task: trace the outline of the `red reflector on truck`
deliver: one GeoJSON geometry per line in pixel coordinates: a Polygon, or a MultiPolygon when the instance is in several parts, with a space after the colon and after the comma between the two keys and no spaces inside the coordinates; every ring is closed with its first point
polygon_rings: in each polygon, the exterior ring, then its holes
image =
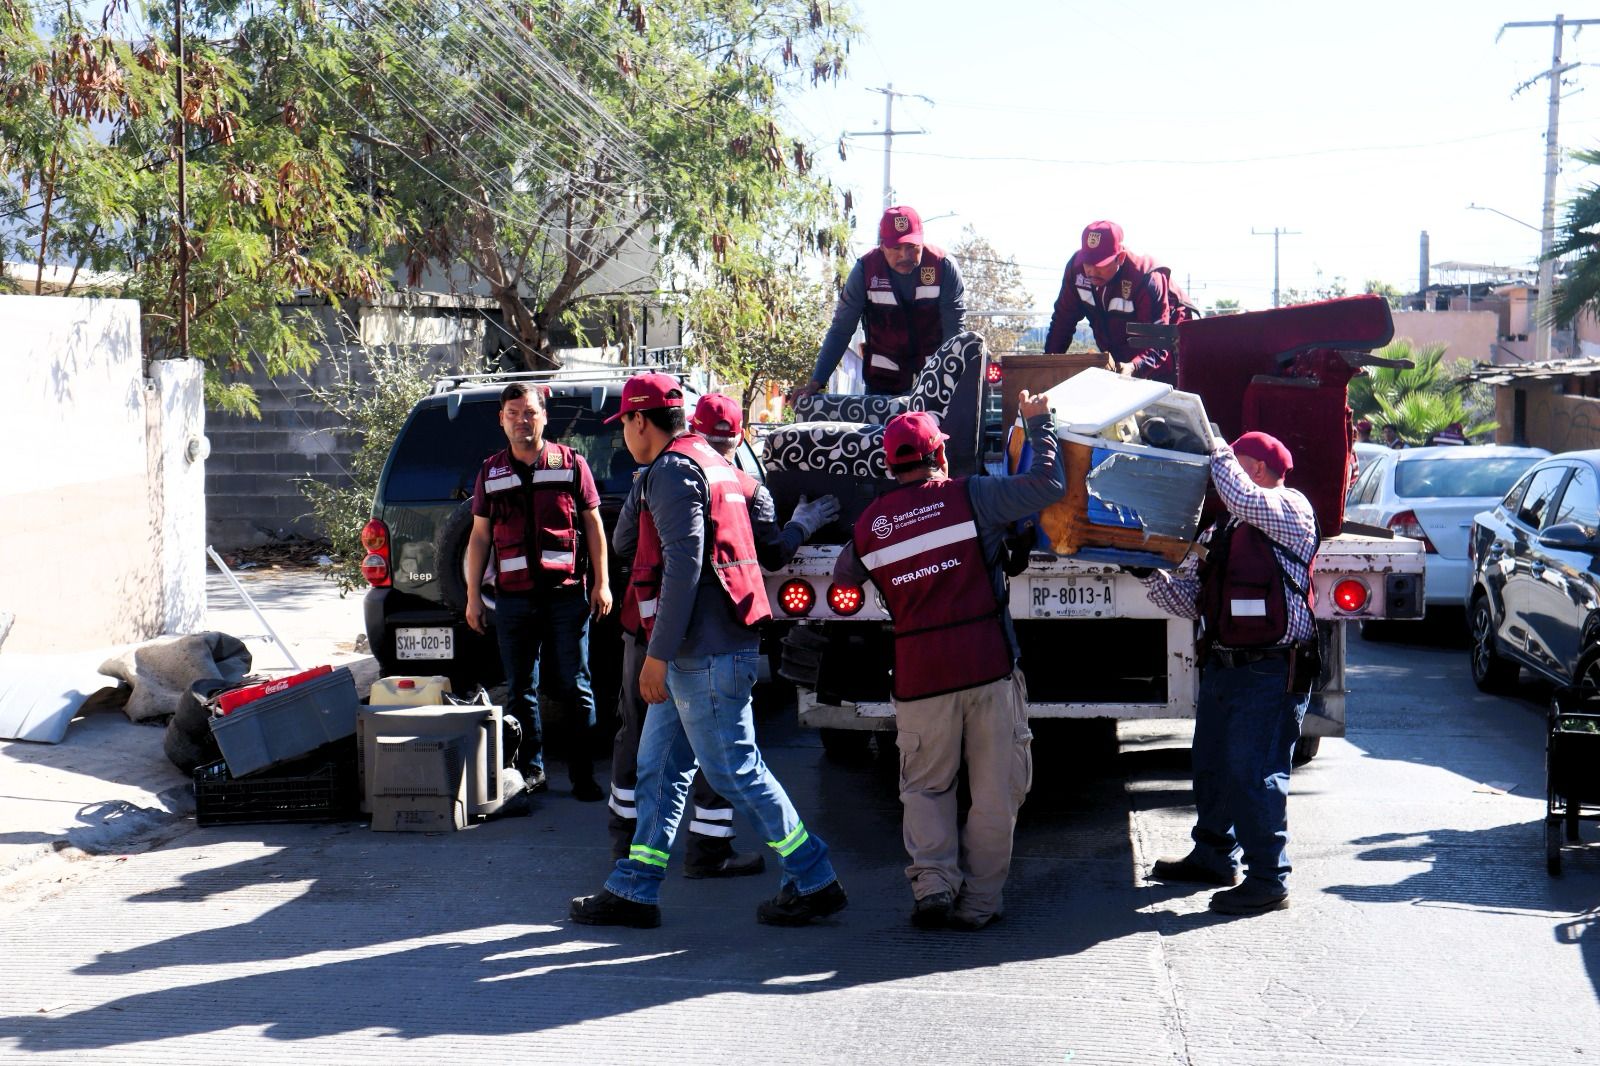
{"type": "Polygon", "coordinates": [[[999,384],[1003,379],[1003,370],[1001,365],[997,362],[991,362],[986,366],[985,373],[986,381],[990,384],[999,384]]]}
{"type": "Polygon", "coordinates": [[[845,616],[853,615],[860,611],[865,603],[861,586],[834,584],[829,587],[827,597],[830,608],[837,614],[845,616]]]}
{"type": "Polygon", "coordinates": [[[1336,607],[1341,611],[1347,613],[1357,613],[1366,606],[1370,597],[1370,591],[1364,582],[1355,578],[1347,578],[1339,581],[1333,586],[1332,596],[1336,607]]]}
{"type": "Polygon", "coordinates": [[[811,585],[803,580],[795,579],[784,583],[780,588],[778,597],[780,609],[787,615],[798,616],[809,613],[815,602],[815,594],[811,585]]]}

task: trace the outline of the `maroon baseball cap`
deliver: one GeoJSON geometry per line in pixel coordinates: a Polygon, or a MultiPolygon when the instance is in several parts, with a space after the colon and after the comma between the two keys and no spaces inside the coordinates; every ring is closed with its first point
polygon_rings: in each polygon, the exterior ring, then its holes
{"type": "Polygon", "coordinates": [[[1101,220],[1092,222],[1084,229],[1081,241],[1080,264],[1087,266],[1100,266],[1106,264],[1123,251],[1123,231],[1119,225],[1111,221],[1101,220]]]}
{"type": "Polygon", "coordinates": [[[1285,475],[1292,469],[1293,463],[1290,451],[1280,440],[1264,432],[1254,431],[1243,434],[1230,446],[1236,456],[1246,456],[1265,463],[1280,477],[1285,475]]]}
{"type": "Polygon", "coordinates": [[[930,414],[924,411],[913,411],[894,416],[886,425],[883,436],[883,445],[888,463],[892,465],[913,462],[933,454],[949,436],[940,430],[938,421],[930,414]]]}
{"type": "Polygon", "coordinates": [[[742,431],[742,414],[735,400],[725,395],[717,393],[711,393],[700,397],[691,420],[692,429],[713,443],[726,443],[736,439],[742,431]]]}
{"type": "Polygon", "coordinates": [[[917,211],[909,206],[893,206],[886,209],[880,220],[879,229],[880,245],[893,247],[904,244],[924,244],[922,222],[917,211]]]}
{"type": "Polygon", "coordinates": [[[619,412],[604,421],[608,423],[618,420],[626,413],[669,407],[682,407],[684,398],[681,384],[674,376],[658,373],[640,373],[628,378],[623,387],[619,412]]]}

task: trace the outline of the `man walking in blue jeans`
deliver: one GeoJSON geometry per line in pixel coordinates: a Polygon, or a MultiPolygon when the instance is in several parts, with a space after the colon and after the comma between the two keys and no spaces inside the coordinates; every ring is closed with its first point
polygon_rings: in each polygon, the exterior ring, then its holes
{"type": "Polygon", "coordinates": [[[590,731],[596,719],[588,658],[588,619],[605,615],[611,607],[605,538],[599,514],[599,495],[585,459],[571,448],[544,438],[547,416],[543,389],[517,381],[505,387],[500,397],[500,422],[509,446],[482,463],[472,497],[473,524],[466,550],[467,624],[479,634],[486,631],[486,611],[479,588],[493,548],[496,588],[496,634],[509,692],[505,709],[524,725],[524,750],[519,755],[530,792],[546,788],[539,693],[542,663],[545,688],[566,704],[568,767],[574,798],[591,803],[604,797],[593,776],[590,731]]]}
{"type": "Polygon", "coordinates": [[[701,438],[686,432],[682,389],[670,375],[647,373],[631,377],[623,388],[621,418],[626,446],[645,470],[631,585],[647,644],[638,692],[649,705],[639,745],[635,797],[637,828],[627,858],[620,859],[598,894],[573,899],[570,914],[576,923],[651,928],[660,925],[659,893],[697,762],[712,786],[746,816],[783,867],[780,892],[757,907],[758,922],[799,926],[843,909],[848,901],[829,861],[827,845],[805,827],[778,781],[769,773],[756,744],[750,696],[759,659],[756,625],[771,617],[739,473],[701,438]]]}
{"type": "Polygon", "coordinates": [[[1283,483],[1293,463],[1289,449],[1269,434],[1251,432],[1229,445],[1219,445],[1211,456],[1211,478],[1229,513],[1200,535],[1206,550],[1192,552],[1175,573],[1147,572],[1143,576],[1149,599],[1172,614],[1201,621],[1197,657],[1202,662],[1191,757],[1197,818],[1189,854],[1158,860],[1150,871],[1153,878],[1225,886],[1210,898],[1210,910],[1230,914],[1254,914],[1288,907],[1287,802],[1293,750],[1320,666],[1312,653],[1316,639],[1311,597],[1310,564],[1320,544],[1316,518],[1308,498],[1283,483]],[[1241,852],[1248,877],[1237,885],[1235,859],[1241,852]]]}

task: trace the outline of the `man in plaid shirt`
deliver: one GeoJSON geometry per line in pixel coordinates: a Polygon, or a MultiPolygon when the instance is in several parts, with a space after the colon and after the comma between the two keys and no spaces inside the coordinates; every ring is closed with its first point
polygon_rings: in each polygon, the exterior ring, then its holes
{"type": "MultiPolygon", "coordinates": [[[[1222,598],[1208,583],[1228,580],[1223,567],[1201,567],[1202,550],[1193,551],[1171,575],[1156,570],[1143,576],[1150,601],[1174,615],[1201,620],[1202,659],[1192,756],[1197,822],[1191,833],[1195,847],[1184,857],[1158,860],[1152,869],[1153,878],[1226,886],[1211,897],[1210,908],[1221,913],[1252,914],[1288,907],[1286,805],[1293,750],[1309,700],[1309,684],[1294,675],[1296,647],[1316,641],[1310,598],[1310,564],[1318,548],[1319,532],[1311,504],[1303,494],[1283,484],[1293,460],[1283,443],[1264,433],[1247,433],[1229,446],[1219,446],[1211,456],[1211,477],[1233,523],[1248,525],[1265,534],[1282,575],[1286,623],[1271,643],[1229,646],[1207,629],[1227,620],[1204,612],[1207,599],[1259,626],[1268,612],[1266,601],[1222,598]],[[1247,878],[1239,884],[1234,860],[1242,852],[1247,878]]],[[[1229,523],[1225,519],[1205,530],[1198,542],[1208,547],[1229,523]]],[[[1227,566],[1239,558],[1230,547],[1227,566]]]]}

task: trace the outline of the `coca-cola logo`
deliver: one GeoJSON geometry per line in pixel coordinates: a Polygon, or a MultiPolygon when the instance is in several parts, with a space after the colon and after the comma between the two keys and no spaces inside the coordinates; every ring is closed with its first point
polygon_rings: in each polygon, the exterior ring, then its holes
{"type": "Polygon", "coordinates": [[[880,539],[887,539],[893,531],[893,523],[885,516],[880,515],[872,522],[871,529],[874,535],[880,539]]]}

